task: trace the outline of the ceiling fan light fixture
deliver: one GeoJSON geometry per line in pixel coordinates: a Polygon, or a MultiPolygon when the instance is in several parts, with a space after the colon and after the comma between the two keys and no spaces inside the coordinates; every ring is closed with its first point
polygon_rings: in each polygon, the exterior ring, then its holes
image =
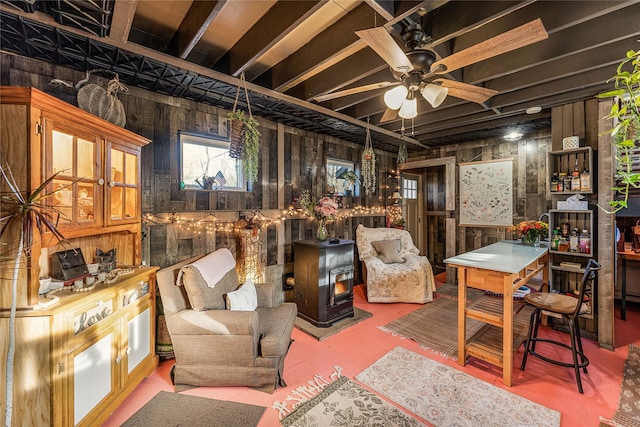
{"type": "Polygon", "coordinates": [[[399,109],[406,98],[408,93],[408,89],[403,85],[400,85],[391,89],[384,94],[384,102],[386,106],[390,109],[395,110],[399,109]]]}
{"type": "Polygon", "coordinates": [[[433,108],[436,108],[442,104],[448,94],[448,89],[449,88],[433,84],[427,84],[421,91],[422,96],[431,104],[433,108]]]}
{"type": "Polygon", "coordinates": [[[401,118],[408,119],[414,119],[417,115],[417,100],[414,95],[412,91],[404,101],[403,101],[398,114],[401,118]]]}

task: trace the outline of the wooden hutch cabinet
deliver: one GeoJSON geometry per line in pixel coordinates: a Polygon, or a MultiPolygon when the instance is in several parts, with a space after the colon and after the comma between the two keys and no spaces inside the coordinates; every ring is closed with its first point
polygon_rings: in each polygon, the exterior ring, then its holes
{"type": "MultiPolygon", "coordinates": [[[[0,148],[8,162],[17,184],[23,192],[32,191],[53,174],[57,174],[48,190],[52,195],[45,199],[65,215],[57,226],[66,239],[62,246],[48,233],[41,235],[35,230],[30,257],[21,257],[18,282],[13,405],[13,425],[28,426],[100,425],[140,382],[154,371],[159,361],[155,353],[155,268],[141,267],[141,149],[149,140],[35,89],[16,87],[0,87],[0,148]],[[92,262],[97,249],[105,251],[115,249],[118,267],[126,266],[129,273],[110,284],[99,283],[90,291],[76,292],[66,288],[56,292],[52,300],[39,295],[39,277],[50,275],[52,253],[71,248],[80,248],[87,262],[92,262]]],[[[4,387],[9,309],[11,305],[11,274],[1,274],[0,279],[0,376],[3,385],[0,391],[0,407],[4,414],[4,387]]],[[[8,229],[0,244],[17,248],[19,228],[8,229]]],[[[3,261],[3,271],[13,269],[13,261],[3,261]]],[[[0,190],[4,193],[8,189],[3,181],[0,190]]]]}

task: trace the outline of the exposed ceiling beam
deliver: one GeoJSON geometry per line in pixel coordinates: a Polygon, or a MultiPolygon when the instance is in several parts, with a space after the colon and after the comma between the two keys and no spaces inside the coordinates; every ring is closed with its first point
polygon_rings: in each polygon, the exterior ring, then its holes
{"type": "Polygon", "coordinates": [[[191,5],[186,15],[169,43],[167,51],[182,59],[186,58],[197,44],[220,11],[226,0],[202,0],[200,1],[194,1],[191,5]]]}
{"type": "Polygon", "coordinates": [[[120,42],[126,42],[128,39],[137,6],[138,0],[123,0],[115,2],[113,14],[109,31],[109,37],[120,42]]]}
{"type": "Polygon", "coordinates": [[[271,72],[272,76],[272,86],[276,91],[284,92],[295,86],[304,80],[313,76],[339,62],[347,56],[367,46],[355,35],[355,31],[372,26],[376,19],[376,15],[366,4],[362,4],[312,39],[312,40],[287,58],[274,66],[271,72]]]}
{"type": "Polygon", "coordinates": [[[293,29],[303,21],[309,18],[329,0],[307,0],[305,1],[281,1],[276,3],[232,48],[227,54],[228,55],[231,75],[238,76],[253,64],[262,55],[281,40],[293,29]]]}

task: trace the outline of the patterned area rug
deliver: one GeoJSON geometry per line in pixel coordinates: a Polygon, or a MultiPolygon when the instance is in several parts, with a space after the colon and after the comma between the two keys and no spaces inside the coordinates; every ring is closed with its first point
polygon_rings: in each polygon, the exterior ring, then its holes
{"type": "Polygon", "coordinates": [[[340,369],[336,367],[337,371],[332,375],[333,382],[327,382],[320,376],[316,376],[313,381],[308,382],[309,386],[298,387],[295,391],[282,402],[275,402],[272,407],[280,412],[282,425],[286,427],[354,426],[406,427],[421,426],[425,425],[346,377],[340,376],[340,369]],[[295,402],[290,409],[289,402],[295,402]]]}
{"type": "MultiPolygon", "coordinates": [[[[441,297],[453,299],[457,300],[458,296],[458,289],[457,285],[446,284],[436,289],[436,297],[440,298],[441,297]]],[[[467,299],[470,301],[477,299],[485,294],[485,292],[477,289],[471,288],[467,288],[467,299]]]]}
{"type": "Polygon", "coordinates": [[[618,408],[611,421],[603,419],[599,426],[640,427],[640,347],[629,343],[628,350],[628,356],[625,362],[618,408]]]}
{"type": "Polygon", "coordinates": [[[356,376],[357,380],[415,414],[438,427],[456,426],[511,427],[519,426],[556,427],[560,425],[560,413],[497,387],[450,367],[441,364],[401,347],[396,347],[368,368],[356,376]]]}
{"type": "Polygon", "coordinates": [[[214,425],[218,427],[244,427],[257,426],[266,408],[259,406],[175,393],[161,391],[134,414],[124,423],[122,427],[175,426],[197,426],[214,425]]]}
{"type": "MultiPolygon", "coordinates": [[[[384,326],[378,327],[383,331],[412,339],[420,344],[423,348],[432,350],[440,355],[457,359],[457,300],[441,298],[428,303],[412,312],[393,321],[384,326]]],[[[471,319],[467,319],[466,328],[467,341],[474,340],[488,346],[501,348],[502,342],[502,329],[471,319]]],[[[514,302],[514,346],[516,350],[526,337],[530,315],[532,309],[521,302],[514,302]]],[[[502,312],[502,298],[483,295],[468,304],[473,307],[490,312],[502,312]]]]}

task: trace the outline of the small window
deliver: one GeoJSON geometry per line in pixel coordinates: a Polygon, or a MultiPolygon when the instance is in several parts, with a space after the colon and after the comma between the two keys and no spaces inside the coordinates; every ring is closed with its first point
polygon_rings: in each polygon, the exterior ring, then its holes
{"type": "Polygon", "coordinates": [[[229,149],[230,143],[226,140],[184,133],[179,133],[179,137],[181,153],[181,181],[186,189],[205,189],[244,190],[245,186],[241,160],[229,157],[229,149]]]}
{"type": "Polygon", "coordinates": [[[402,193],[404,199],[417,199],[417,180],[402,178],[402,193]]]}
{"type": "Polygon", "coordinates": [[[326,176],[327,181],[328,193],[332,193],[336,195],[350,195],[357,196],[359,193],[359,179],[356,173],[355,163],[336,159],[327,159],[326,176]]]}

